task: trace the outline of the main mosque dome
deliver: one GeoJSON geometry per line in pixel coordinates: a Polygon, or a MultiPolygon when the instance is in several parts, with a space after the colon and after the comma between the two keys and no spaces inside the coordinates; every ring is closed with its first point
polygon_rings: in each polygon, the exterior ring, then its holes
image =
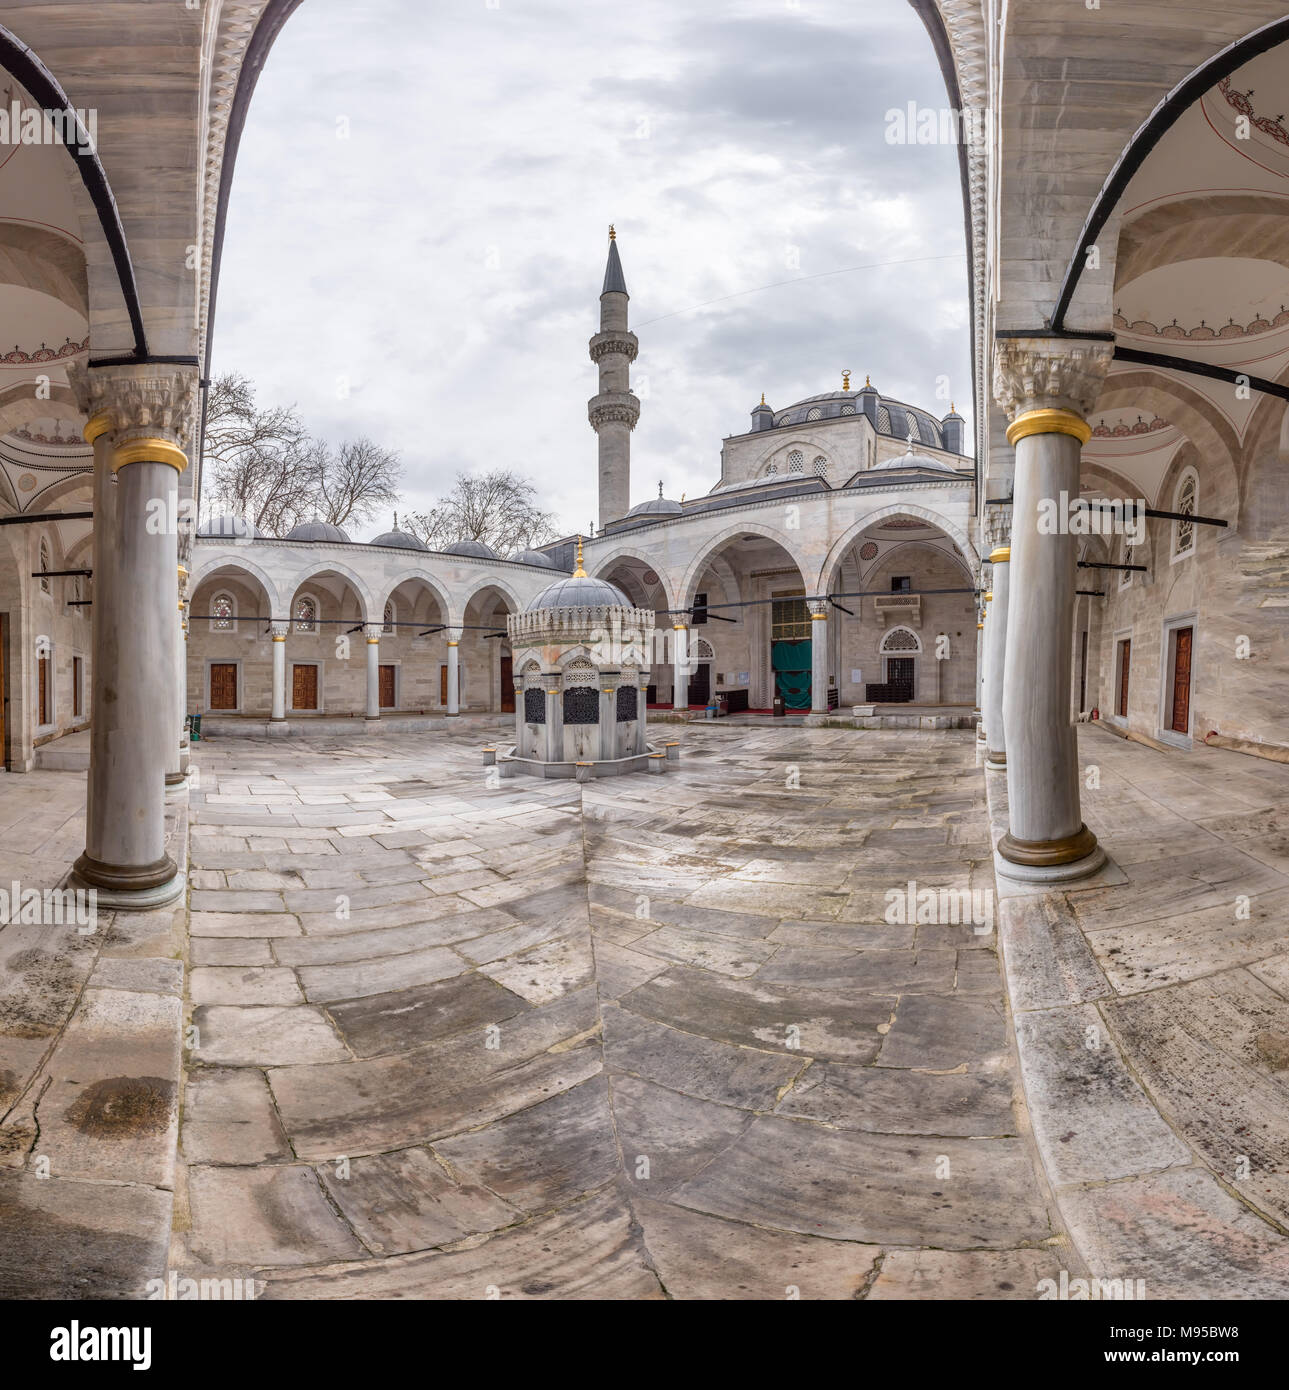
{"type": "Polygon", "coordinates": [[[941,422],[925,411],[882,396],[870,384],[857,391],[841,390],[811,396],[773,413],[773,426],[799,425],[857,414],[866,414],[879,434],[906,440],[911,433],[915,441],[938,448],[948,448],[941,422]]]}

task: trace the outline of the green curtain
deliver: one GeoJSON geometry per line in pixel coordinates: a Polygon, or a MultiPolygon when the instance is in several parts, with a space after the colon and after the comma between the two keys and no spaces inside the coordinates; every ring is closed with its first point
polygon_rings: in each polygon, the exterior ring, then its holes
{"type": "Polygon", "coordinates": [[[776,679],[776,693],[783,698],[786,708],[796,710],[809,710],[811,706],[811,686],[812,644],[810,640],[798,641],[780,641],[772,644],[772,664],[776,679]]]}

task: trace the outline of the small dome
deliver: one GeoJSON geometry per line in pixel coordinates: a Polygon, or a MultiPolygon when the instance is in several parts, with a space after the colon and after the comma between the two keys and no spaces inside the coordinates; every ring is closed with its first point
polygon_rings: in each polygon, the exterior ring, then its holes
{"type": "Polygon", "coordinates": [[[419,551],[428,551],[428,546],[416,536],[396,528],[377,537],[368,544],[375,546],[381,546],[401,548],[419,551]]]}
{"type": "Polygon", "coordinates": [[[242,540],[263,538],[264,534],[260,529],[247,519],[230,514],[225,514],[200,523],[197,532],[198,537],[232,540],[242,540]]]}
{"type": "Polygon", "coordinates": [[[507,558],[513,562],[528,564],[553,569],[558,568],[557,563],[549,556],[539,551],[530,548],[516,550],[507,558]]]}
{"type": "Polygon", "coordinates": [[[874,465],[872,471],[893,471],[926,470],[943,473],[956,473],[953,465],[921,453],[915,453],[910,443],[906,453],[874,465]]]}
{"type": "Polygon", "coordinates": [[[650,515],[669,515],[680,514],[683,509],[681,504],[677,501],[660,496],[648,500],[631,508],[626,515],[629,518],[650,515]]]}
{"type": "Polygon", "coordinates": [[[471,539],[464,539],[444,547],[443,553],[484,559],[501,559],[500,555],[489,546],[482,542],[471,539]]]}
{"type": "Polygon", "coordinates": [[[298,524],[284,538],[291,541],[349,543],[350,538],[340,527],[324,522],[315,520],[298,524]]]}
{"type": "Polygon", "coordinates": [[[605,580],[583,576],[560,579],[546,588],[527,604],[525,611],[530,612],[547,609],[559,609],[593,607],[633,607],[632,603],[620,589],[605,580]]]}

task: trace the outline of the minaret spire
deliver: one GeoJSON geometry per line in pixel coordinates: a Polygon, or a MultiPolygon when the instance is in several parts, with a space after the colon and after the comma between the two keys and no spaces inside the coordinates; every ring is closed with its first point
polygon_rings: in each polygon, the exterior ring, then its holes
{"type": "Polygon", "coordinates": [[[599,393],[588,402],[588,418],[598,437],[599,529],[627,514],[630,495],[630,434],[639,418],[640,402],[630,389],[629,368],[638,353],[638,338],[628,330],[628,295],[614,226],[610,225],[608,257],[600,300],[600,331],[589,340],[590,357],[599,370],[599,393]]]}

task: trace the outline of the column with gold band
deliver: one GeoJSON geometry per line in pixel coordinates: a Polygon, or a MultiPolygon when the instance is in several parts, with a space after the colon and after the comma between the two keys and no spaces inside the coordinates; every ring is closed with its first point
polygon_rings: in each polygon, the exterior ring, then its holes
{"type": "Polygon", "coordinates": [[[984,632],[983,726],[985,731],[986,766],[999,770],[1006,767],[1003,707],[1006,637],[1008,620],[1010,581],[1010,547],[998,546],[991,551],[989,558],[992,569],[992,581],[984,632]]]}
{"type": "Polygon", "coordinates": [[[448,717],[459,717],[460,676],[459,659],[459,645],[463,632],[462,628],[450,628],[445,631],[447,642],[447,702],[446,713],[448,717]]]}
{"type": "Polygon", "coordinates": [[[100,905],[144,909],[174,900],[185,887],[166,845],[165,784],[179,775],[178,671],[181,630],[177,607],[179,476],[187,466],[186,441],[196,413],[196,370],[142,364],[120,368],[83,369],[72,374],[73,385],[90,420],[84,433],[95,452],[95,530],[94,677],[85,851],[73,867],[72,886],[96,889],[100,905]]]}
{"type": "Polygon", "coordinates": [[[673,709],[679,711],[687,711],[689,702],[688,687],[689,676],[688,629],[685,624],[673,624],[674,647],[673,652],[673,709]]]}
{"type": "Polygon", "coordinates": [[[382,629],[381,624],[369,624],[364,627],[366,643],[366,704],[365,719],[376,720],[380,718],[379,663],[379,642],[382,629]]]}
{"type": "Polygon", "coordinates": [[[291,623],[286,620],[273,620],[270,624],[270,632],[272,643],[272,666],[271,725],[276,724],[284,725],[286,720],[286,643],[291,623]]]}
{"type": "Polygon", "coordinates": [[[811,704],[809,722],[822,722],[828,716],[828,675],[831,667],[829,640],[830,636],[829,605],[826,599],[808,601],[811,618],[811,704]]]}
{"type": "MultiPolygon", "coordinates": [[[[1104,854],[1081,818],[1076,729],[1070,719],[1071,641],[1075,597],[1077,537],[1064,522],[1067,506],[1079,498],[1081,448],[1092,432],[1086,421],[1112,360],[1112,343],[1098,339],[1023,338],[999,341],[995,359],[995,395],[1010,421],[1006,437],[1015,450],[1011,538],[1007,561],[995,566],[995,594],[1000,574],[1005,575],[1007,616],[993,636],[1002,640],[1001,729],[1006,744],[991,749],[1006,758],[1010,826],[998,845],[1000,872],[1025,881],[1065,881],[1092,873],[1104,863],[1104,854]]],[[[992,724],[986,720],[987,745],[992,724]]]]}

